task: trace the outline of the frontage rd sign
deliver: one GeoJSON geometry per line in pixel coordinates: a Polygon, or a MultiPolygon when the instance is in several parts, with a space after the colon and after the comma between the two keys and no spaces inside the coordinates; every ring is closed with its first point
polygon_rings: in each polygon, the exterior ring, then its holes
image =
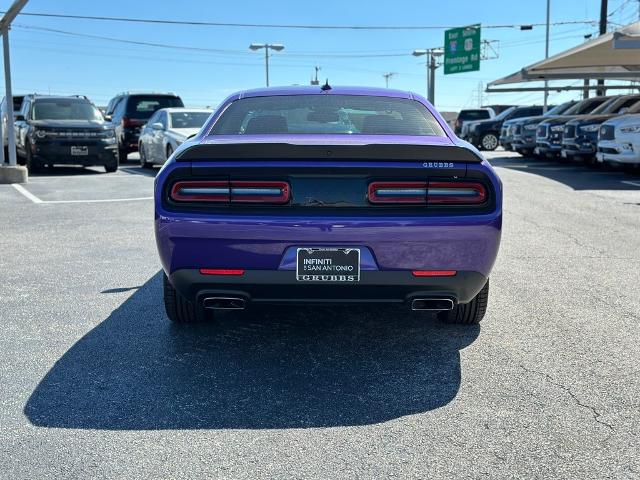
{"type": "Polygon", "coordinates": [[[445,31],[444,74],[449,74],[476,71],[480,69],[481,29],[480,24],[470,26],[450,29],[445,31]]]}

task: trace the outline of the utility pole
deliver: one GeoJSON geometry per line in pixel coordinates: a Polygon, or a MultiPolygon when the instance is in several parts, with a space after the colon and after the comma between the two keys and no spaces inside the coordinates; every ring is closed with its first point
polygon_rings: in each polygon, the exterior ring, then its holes
{"type": "MultiPolygon", "coordinates": [[[[550,0],[547,0],[546,5],[546,23],[545,46],[545,59],[549,58],[549,41],[550,19],[550,0]]],[[[549,94],[548,89],[548,80],[545,80],[544,84],[545,88],[544,93],[543,114],[547,112],[548,104],[548,98],[549,94]]]]}
{"type": "MultiPolygon", "coordinates": [[[[608,4],[608,0],[601,0],[600,18],[599,27],[599,35],[602,35],[606,33],[607,29],[608,4]]],[[[604,95],[606,91],[604,88],[597,88],[597,95],[599,96],[604,95]]],[[[597,81],[598,87],[604,87],[604,80],[601,79],[597,81]]]]}

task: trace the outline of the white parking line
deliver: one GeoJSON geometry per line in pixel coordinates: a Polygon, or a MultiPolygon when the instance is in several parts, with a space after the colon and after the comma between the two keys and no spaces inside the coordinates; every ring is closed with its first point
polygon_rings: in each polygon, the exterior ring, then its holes
{"type": "Polygon", "coordinates": [[[15,184],[11,184],[16,190],[28,199],[35,203],[39,204],[44,202],[36,196],[34,195],[19,184],[15,184]]]}
{"type": "Polygon", "coordinates": [[[133,201],[152,200],[154,197],[136,197],[132,198],[127,198],[105,199],[83,200],[67,200],[45,201],[41,201],[41,203],[48,204],[54,204],[77,203],[99,203],[122,202],[133,201]]]}
{"type": "Polygon", "coordinates": [[[28,199],[37,204],[56,204],[79,203],[103,203],[120,202],[135,201],[152,200],[154,197],[138,197],[126,198],[104,199],[76,200],[56,200],[48,201],[40,199],[19,184],[11,184],[18,192],[28,199]]]}
{"type": "Polygon", "coordinates": [[[621,183],[627,184],[635,186],[640,187],[640,182],[628,181],[621,181],[621,183]]]}

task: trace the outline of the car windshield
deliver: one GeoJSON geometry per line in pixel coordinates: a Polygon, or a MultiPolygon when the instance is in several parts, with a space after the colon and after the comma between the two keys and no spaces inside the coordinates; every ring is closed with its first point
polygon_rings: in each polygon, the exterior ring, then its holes
{"type": "Polygon", "coordinates": [[[353,134],[376,135],[441,136],[445,136],[443,129],[428,109],[418,101],[408,99],[377,96],[337,95],[291,95],[279,96],[251,97],[235,101],[227,108],[210,131],[210,135],[287,134],[353,134]]]}
{"type": "Polygon", "coordinates": [[[33,109],[33,120],[93,120],[98,121],[103,120],[102,114],[95,106],[88,102],[84,101],[61,99],[43,99],[34,102],[33,109]]]}
{"type": "Polygon", "coordinates": [[[566,102],[568,103],[561,104],[554,107],[550,109],[546,112],[545,116],[558,115],[568,110],[574,105],[576,105],[572,102],[566,102]]]}
{"type": "Polygon", "coordinates": [[[596,107],[589,111],[588,113],[593,114],[597,114],[604,113],[615,104],[618,100],[616,97],[607,99],[596,107]]]}
{"type": "Polygon", "coordinates": [[[492,119],[499,121],[504,119],[514,111],[517,107],[513,106],[512,106],[503,111],[495,117],[492,119]]]}
{"type": "Polygon", "coordinates": [[[186,111],[182,112],[170,112],[171,124],[171,128],[200,128],[205,122],[209,116],[211,112],[191,112],[186,111]]]}
{"type": "Polygon", "coordinates": [[[580,115],[589,113],[593,110],[597,108],[604,103],[610,99],[603,97],[600,98],[588,99],[579,102],[564,112],[564,115],[580,115]]]}
{"type": "Polygon", "coordinates": [[[162,108],[180,107],[184,106],[180,98],[171,96],[145,95],[146,96],[136,95],[130,97],[127,104],[126,116],[136,119],[148,119],[156,111],[162,108]]]}

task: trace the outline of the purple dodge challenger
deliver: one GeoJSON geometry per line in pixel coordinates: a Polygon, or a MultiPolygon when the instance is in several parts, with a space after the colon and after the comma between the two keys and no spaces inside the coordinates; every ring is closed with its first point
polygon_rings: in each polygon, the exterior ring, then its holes
{"type": "Polygon", "coordinates": [[[217,309],[243,309],[251,304],[274,303],[330,304],[341,303],[394,303],[418,310],[436,311],[442,322],[470,324],[480,322],[487,308],[490,273],[500,245],[502,214],[502,186],[494,170],[475,148],[457,138],[441,117],[424,98],[409,92],[369,88],[321,86],[259,89],[233,94],[212,114],[197,136],[181,145],[162,168],[155,182],[155,235],[164,273],[164,299],[168,317],[175,322],[195,322],[217,309]]]}

